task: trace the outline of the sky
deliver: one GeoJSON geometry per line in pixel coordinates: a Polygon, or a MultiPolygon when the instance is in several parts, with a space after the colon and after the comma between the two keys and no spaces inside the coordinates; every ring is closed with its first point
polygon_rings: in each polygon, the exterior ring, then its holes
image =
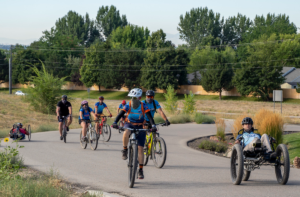
{"type": "Polygon", "coordinates": [[[180,44],[184,42],[179,39],[179,34],[177,30],[180,15],[189,11],[193,8],[202,7],[207,7],[215,12],[219,13],[225,18],[236,15],[240,13],[252,19],[257,15],[266,15],[267,13],[286,14],[290,17],[290,21],[294,22],[300,28],[300,16],[299,12],[300,4],[300,0],[237,0],[154,0],[149,1],[137,0],[111,0],[107,1],[99,0],[50,0],[13,0],[9,1],[5,0],[0,0],[1,9],[0,14],[0,44],[14,44],[17,42],[23,44],[30,44],[31,42],[40,38],[44,30],[48,30],[55,25],[56,20],[66,15],[68,11],[72,10],[77,12],[82,15],[89,14],[91,19],[95,19],[99,7],[109,5],[115,5],[122,15],[125,14],[129,23],[146,27],[151,31],[155,31],[161,29],[167,34],[167,39],[171,40],[176,44],[180,44]]]}

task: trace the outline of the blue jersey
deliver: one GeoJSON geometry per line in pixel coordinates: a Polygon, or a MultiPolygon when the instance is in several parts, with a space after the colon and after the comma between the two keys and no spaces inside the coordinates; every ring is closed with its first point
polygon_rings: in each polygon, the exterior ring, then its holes
{"type": "MultiPolygon", "coordinates": [[[[138,108],[137,109],[133,109],[131,106],[130,112],[127,117],[130,122],[135,123],[143,123],[145,119],[144,120],[144,115],[142,111],[142,109],[141,105],[143,105],[144,111],[144,113],[150,112],[149,111],[149,110],[147,106],[146,104],[145,106],[145,104],[141,102],[138,108]]],[[[122,110],[126,112],[126,113],[128,112],[130,107],[129,108],[129,104],[126,104],[124,108],[122,110]]]]}
{"type": "MultiPolygon", "coordinates": [[[[90,112],[94,111],[93,110],[93,109],[89,107],[89,110],[85,110],[82,108],[81,107],[80,112],[83,112],[82,119],[89,120],[90,118],[90,112]]],[[[80,115],[79,118],[80,120],[80,115]]]]}
{"type": "Polygon", "coordinates": [[[253,138],[257,138],[261,139],[261,136],[260,135],[253,132],[247,133],[248,132],[244,132],[243,134],[237,136],[236,140],[241,136],[243,136],[244,140],[244,147],[250,143],[255,139],[253,138]]]}
{"type": "MultiPolygon", "coordinates": [[[[160,109],[161,107],[159,103],[157,102],[159,101],[153,100],[153,102],[151,104],[147,103],[144,99],[143,103],[147,105],[147,106],[150,111],[152,117],[154,118],[155,112],[154,103],[155,101],[156,109],[160,109]]],[[[146,121],[149,121],[148,117],[146,115],[145,117],[146,121]]]]}
{"type": "Polygon", "coordinates": [[[121,104],[119,105],[119,109],[124,109],[126,105],[125,103],[125,105],[121,104]]]}
{"type": "Polygon", "coordinates": [[[102,103],[102,106],[98,101],[95,105],[94,111],[96,114],[96,105],[98,107],[97,114],[102,114],[103,113],[103,109],[108,107],[107,106],[105,103],[102,103]]]}

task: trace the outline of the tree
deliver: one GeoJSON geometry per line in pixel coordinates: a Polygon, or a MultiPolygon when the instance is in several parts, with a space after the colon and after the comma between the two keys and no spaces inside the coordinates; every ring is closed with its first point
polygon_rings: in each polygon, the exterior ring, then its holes
{"type": "Polygon", "coordinates": [[[65,59],[67,63],[67,67],[71,69],[71,80],[69,80],[75,84],[75,85],[82,86],[83,84],[80,80],[81,76],[80,75],[80,69],[82,65],[82,58],[78,57],[75,57],[71,55],[69,55],[67,59],[66,57],[65,59]]]}
{"type": "Polygon", "coordinates": [[[58,19],[55,24],[55,28],[57,32],[63,35],[74,36],[75,36],[80,40],[80,44],[88,46],[96,40],[94,39],[101,39],[99,31],[96,28],[94,21],[90,20],[89,16],[87,13],[84,17],[73,11],[69,11],[64,17],[58,19]]]}
{"type": "Polygon", "coordinates": [[[166,41],[166,34],[161,30],[151,33],[146,43],[148,49],[147,52],[147,56],[144,60],[144,64],[142,70],[141,84],[144,88],[153,89],[159,88],[162,89],[167,89],[167,85],[172,85],[176,90],[180,84],[181,85],[186,84],[187,78],[187,73],[186,69],[183,65],[187,65],[189,60],[188,55],[185,50],[180,49],[176,50],[174,46],[170,41],[166,41]],[[164,51],[159,49],[164,48],[164,51]]]}
{"type": "Polygon", "coordinates": [[[0,84],[3,83],[8,82],[9,80],[9,64],[7,58],[6,60],[6,55],[4,50],[0,49],[0,84]]]}
{"type": "Polygon", "coordinates": [[[280,37],[275,34],[269,36],[265,35],[261,36],[261,38],[253,41],[253,45],[247,46],[247,52],[249,55],[247,58],[247,64],[242,65],[242,69],[238,69],[235,74],[233,81],[234,85],[236,86],[239,93],[243,95],[248,95],[259,96],[265,100],[270,100],[269,95],[274,90],[279,89],[281,84],[284,82],[284,78],[281,73],[283,65],[287,64],[289,60],[283,59],[291,54],[289,49],[284,52],[283,49],[287,45],[278,41],[280,37]]]}
{"type": "Polygon", "coordinates": [[[128,24],[127,20],[126,15],[122,15],[121,17],[118,9],[114,6],[112,4],[110,7],[106,6],[105,7],[103,6],[99,8],[96,19],[96,25],[100,32],[101,33],[106,37],[104,38],[108,38],[108,37],[114,29],[116,29],[119,27],[123,27],[127,25],[128,24]]]}
{"type": "Polygon", "coordinates": [[[212,59],[211,59],[207,62],[211,64],[205,67],[208,69],[202,70],[200,72],[202,77],[201,79],[201,83],[205,91],[210,92],[218,92],[219,94],[219,98],[221,101],[222,97],[222,91],[225,90],[229,90],[233,88],[232,80],[233,74],[234,76],[233,70],[229,64],[227,63],[234,63],[235,61],[235,52],[232,48],[228,47],[223,51],[220,51],[212,49],[208,47],[202,51],[205,55],[207,52],[205,51],[210,51],[210,52],[212,59]]]}
{"type": "Polygon", "coordinates": [[[180,34],[180,38],[188,43],[190,47],[195,47],[201,45],[206,45],[212,41],[217,38],[221,38],[222,27],[223,25],[224,19],[221,18],[219,13],[215,13],[211,10],[206,7],[205,8],[199,7],[201,8],[194,8],[189,11],[191,12],[186,12],[185,16],[181,15],[180,17],[180,21],[177,28],[180,34]],[[209,38],[209,40],[206,39],[209,38]]]}

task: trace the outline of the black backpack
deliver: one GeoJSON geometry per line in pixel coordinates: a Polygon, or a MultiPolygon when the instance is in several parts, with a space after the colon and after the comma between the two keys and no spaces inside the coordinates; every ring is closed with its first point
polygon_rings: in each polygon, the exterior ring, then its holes
{"type": "MultiPolygon", "coordinates": [[[[157,113],[156,108],[156,104],[154,99],[153,102],[155,113],[157,113]]],[[[143,102],[146,103],[147,103],[145,99],[143,102]]]]}

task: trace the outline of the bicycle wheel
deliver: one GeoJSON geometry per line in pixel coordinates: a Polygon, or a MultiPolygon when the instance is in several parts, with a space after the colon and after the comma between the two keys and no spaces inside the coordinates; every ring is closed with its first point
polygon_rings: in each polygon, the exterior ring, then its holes
{"type": "Polygon", "coordinates": [[[166,145],[164,139],[160,137],[156,137],[153,141],[152,152],[152,157],[154,164],[157,168],[162,168],[164,165],[166,160],[167,154],[167,150],[166,145]]]}
{"type": "MultiPolygon", "coordinates": [[[[118,122],[118,127],[120,128],[121,127],[120,124],[121,126],[121,121],[118,122]]],[[[119,129],[118,130],[121,135],[121,133],[122,131],[119,129]]]]}
{"type": "Polygon", "coordinates": [[[244,170],[244,161],[242,148],[239,144],[235,144],[232,149],[232,154],[230,160],[231,167],[230,169],[232,181],[234,185],[240,185],[240,184],[242,181],[244,170]]]}
{"type": "Polygon", "coordinates": [[[66,135],[67,137],[66,124],[64,119],[63,126],[63,138],[65,144],[66,142],[66,135]]]}
{"type": "Polygon", "coordinates": [[[28,140],[31,141],[31,127],[32,126],[28,125],[28,130],[27,130],[29,134],[28,135],[28,140]]]}
{"type": "Polygon", "coordinates": [[[109,125],[105,124],[104,126],[103,124],[102,133],[103,137],[105,142],[108,142],[110,140],[111,134],[111,129],[109,125]]]}
{"type": "Polygon", "coordinates": [[[128,182],[129,188],[132,188],[134,185],[135,180],[136,176],[137,168],[138,167],[137,162],[138,155],[137,151],[137,144],[132,144],[129,148],[128,153],[129,151],[128,164],[128,182]]]}
{"type": "MultiPolygon", "coordinates": [[[[150,154],[149,153],[149,148],[148,144],[149,146],[149,142],[146,138],[146,141],[144,147],[144,166],[146,166],[148,162],[150,154]]],[[[149,139],[150,141],[150,138],[149,139]]]]}
{"type": "Polygon", "coordinates": [[[82,141],[82,133],[80,130],[80,143],[82,148],[85,149],[86,149],[87,145],[87,141],[82,141]]]}
{"type": "Polygon", "coordinates": [[[290,162],[288,150],[285,144],[279,144],[276,149],[277,159],[275,167],[275,171],[277,180],[279,184],[284,185],[288,182],[290,171],[290,162]]]}
{"type": "Polygon", "coordinates": [[[92,150],[96,150],[98,145],[98,139],[99,139],[94,128],[91,128],[89,134],[89,142],[92,150]]]}

